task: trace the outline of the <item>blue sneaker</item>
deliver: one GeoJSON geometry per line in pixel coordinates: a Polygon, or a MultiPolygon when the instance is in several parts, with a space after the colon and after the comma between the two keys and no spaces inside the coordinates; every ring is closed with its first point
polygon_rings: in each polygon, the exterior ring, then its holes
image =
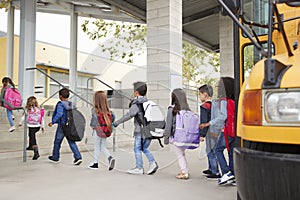
{"type": "Polygon", "coordinates": [[[218,185],[222,185],[228,182],[229,181],[234,179],[235,178],[231,171],[230,171],[225,174],[219,179],[218,180],[218,185]]]}

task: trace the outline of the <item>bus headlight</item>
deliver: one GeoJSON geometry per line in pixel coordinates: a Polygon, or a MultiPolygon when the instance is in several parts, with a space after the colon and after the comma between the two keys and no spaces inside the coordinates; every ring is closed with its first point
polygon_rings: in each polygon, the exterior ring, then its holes
{"type": "Polygon", "coordinates": [[[278,124],[279,125],[283,123],[284,124],[288,123],[289,125],[293,125],[300,126],[300,91],[285,91],[287,90],[279,92],[271,91],[266,91],[264,95],[264,124],[269,125],[274,124],[274,125],[278,124]]]}

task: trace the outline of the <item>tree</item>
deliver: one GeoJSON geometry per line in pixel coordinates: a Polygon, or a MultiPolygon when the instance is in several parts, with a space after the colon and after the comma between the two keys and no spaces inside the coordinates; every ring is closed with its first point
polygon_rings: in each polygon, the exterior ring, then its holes
{"type": "Polygon", "coordinates": [[[12,0],[1,0],[0,3],[0,9],[5,8],[5,11],[9,11],[8,10],[11,4],[12,0]]]}

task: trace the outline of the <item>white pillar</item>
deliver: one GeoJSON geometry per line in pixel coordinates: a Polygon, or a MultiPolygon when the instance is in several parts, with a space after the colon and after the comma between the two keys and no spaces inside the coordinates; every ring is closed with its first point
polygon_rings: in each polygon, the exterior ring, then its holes
{"type": "Polygon", "coordinates": [[[11,78],[14,79],[13,75],[14,71],[14,13],[15,9],[11,2],[10,1],[10,6],[8,10],[7,27],[7,39],[6,50],[7,48],[6,57],[6,75],[11,78]]]}
{"type": "Polygon", "coordinates": [[[30,96],[34,95],[34,76],[35,70],[26,71],[26,68],[31,67],[36,67],[35,60],[35,55],[36,51],[35,47],[36,37],[36,0],[21,0],[20,5],[20,34],[19,57],[19,68],[18,83],[20,91],[24,100],[23,103],[30,96]]]}
{"type": "Polygon", "coordinates": [[[220,14],[219,21],[219,29],[220,37],[219,35],[220,43],[220,70],[220,74],[221,76],[225,76],[234,77],[234,50],[233,43],[234,45],[233,38],[233,22],[231,18],[227,16],[224,16],[220,14]]]}
{"type": "MultiPolygon", "coordinates": [[[[78,21],[78,15],[79,14],[75,13],[75,7],[76,6],[72,5],[71,18],[70,37],[70,63],[69,78],[69,82],[70,86],[69,89],[75,92],[76,92],[76,88],[77,72],[77,39],[78,35],[77,31],[78,21]]],[[[74,101],[72,102],[76,103],[76,99],[74,96],[74,101]]]]}
{"type": "Polygon", "coordinates": [[[147,83],[157,82],[158,85],[149,84],[148,98],[156,100],[161,106],[165,107],[170,104],[170,94],[173,89],[182,87],[182,0],[147,0],[147,73],[147,83]]]}

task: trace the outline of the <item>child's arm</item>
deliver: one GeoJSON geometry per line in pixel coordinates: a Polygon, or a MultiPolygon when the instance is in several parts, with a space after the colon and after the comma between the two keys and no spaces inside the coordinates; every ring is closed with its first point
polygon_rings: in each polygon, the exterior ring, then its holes
{"type": "Polygon", "coordinates": [[[222,124],[222,126],[227,118],[227,104],[226,100],[221,100],[220,105],[220,111],[218,115],[213,119],[211,119],[211,121],[209,123],[211,126],[217,124],[222,124]]]}
{"type": "Polygon", "coordinates": [[[170,107],[169,106],[167,115],[166,120],[166,124],[164,132],[164,144],[169,144],[169,139],[172,134],[173,118],[173,109],[174,108],[170,107]]]}
{"type": "Polygon", "coordinates": [[[90,127],[93,129],[95,129],[98,123],[97,115],[96,114],[94,109],[92,109],[91,112],[92,117],[90,123],[90,127]]]}
{"type": "Polygon", "coordinates": [[[25,120],[25,115],[24,112],[20,120],[19,125],[20,126],[22,126],[25,120]]]}
{"type": "Polygon", "coordinates": [[[200,107],[200,128],[199,133],[200,131],[200,137],[204,138],[206,136],[209,126],[210,125],[206,124],[206,126],[203,125],[204,123],[208,123],[210,120],[209,112],[210,112],[209,110],[201,106],[200,107]]]}
{"type": "Polygon", "coordinates": [[[139,111],[139,109],[137,105],[135,104],[133,104],[130,108],[128,112],[122,117],[118,120],[117,120],[112,124],[116,127],[120,124],[125,122],[136,116],[139,111]]]}
{"type": "Polygon", "coordinates": [[[52,125],[56,123],[59,123],[59,119],[60,121],[63,115],[64,109],[64,107],[60,101],[56,106],[54,113],[52,117],[51,125],[52,123],[52,125]]]}

